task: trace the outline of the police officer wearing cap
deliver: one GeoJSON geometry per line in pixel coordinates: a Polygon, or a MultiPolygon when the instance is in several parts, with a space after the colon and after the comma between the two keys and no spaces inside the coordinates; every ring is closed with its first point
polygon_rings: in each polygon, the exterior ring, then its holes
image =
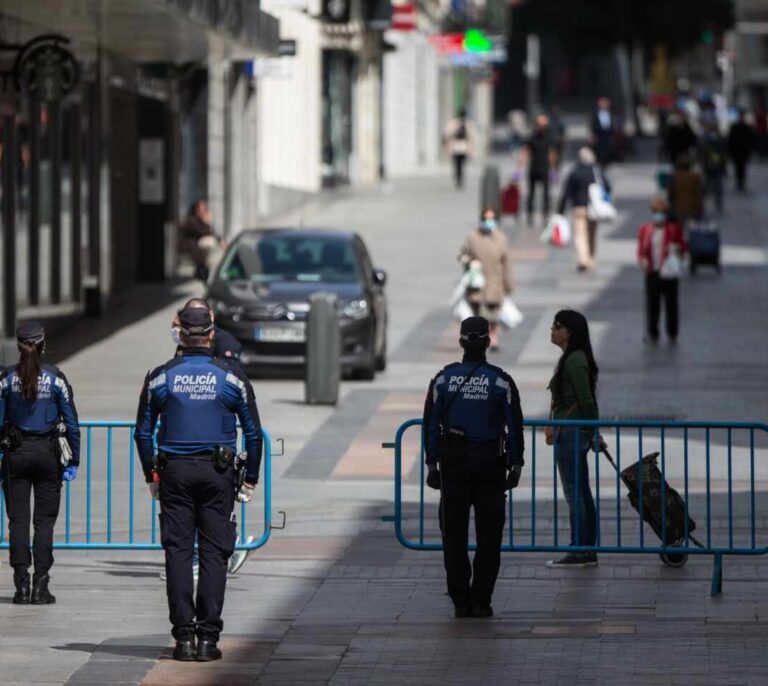
{"type": "Polygon", "coordinates": [[[20,356],[18,364],[8,367],[0,376],[0,426],[4,428],[2,450],[5,454],[0,472],[9,522],[10,563],[14,570],[15,594],[12,601],[17,604],[50,604],[56,602],[49,590],[49,572],[53,564],[53,533],[59,510],[62,480],[71,481],[76,478],[80,453],[80,431],[72,389],[63,373],[57,367],[42,362],[45,346],[45,333],[41,323],[30,321],[19,325],[16,335],[20,356]],[[32,519],[34,538],[30,555],[30,497],[34,492],[34,513],[32,519]],[[30,589],[29,567],[34,559],[34,573],[30,589]]]}
{"type": "Polygon", "coordinates": [[[506,510],[506,490],[517,486],[524,461],[523,419],[518,391],[512,378],[502,368],[486,363],[486,352],[490,343],[488,320],[481,317],[469,317],[462,322],[459,342],[465,352],[462,361],[447,366],[435,376],[429,387],[424,409],[424,441],[428,471],[427,485],[441,492],[439,512],[449,595],[454,604],[456,618],[493,616],[491,600],[500,565],[500,553],[506,510]],[[468,555],[468,527],[472,507],[475,513],[477,548],[472,566],[468,555]]]}
{"type": "Polygon", "coordinates": [[[222,657],[217,645],[223,625],[221,618],[226,583],[227,561],[235,546],[235,522],[233,514],[235,499],[249,501],[258,481],[263,441],[255,399],[250,382],[238,365],[212,356],[214,328],[210,312],[206,308],[192,307],[179,312],[181,354],[148,374],[142,391],[137,414],[136,443],[150,492],[161,501],[161,537],[166,559],[166,579],[172,634],[177,641],[173,658],[183,661],[211,661],[222,657]],[[245,438],[247,461],[244,482],[237,494],[234,464],[237,436],[236,426],[238,418],[245,438]],[[197,597],[193,598],[193,550],[196,535],[199,543],[200,568],[197,597]],[[153,435],[158,416],[160,420],[155,460],[153,435]]]}
{"type": "MultiPolygon", "coordinates": [[[[186,302],[182,309],[195,308],[203,308],[209,311],[214,322],[214,336],[213,353],[214,357],[235,360],[239,360],[242,350],[242,345],[235,336],[224,330],[215,323],[215,317],[213,311],[206,300],[202,298],[192,298],[186,302]]],[[[180,355],[182,350],[180,342],[180,329],[177,315],[172,324],[171,329],[172,340],[176,343],[177,347],[176,356],[180,355]]]]}

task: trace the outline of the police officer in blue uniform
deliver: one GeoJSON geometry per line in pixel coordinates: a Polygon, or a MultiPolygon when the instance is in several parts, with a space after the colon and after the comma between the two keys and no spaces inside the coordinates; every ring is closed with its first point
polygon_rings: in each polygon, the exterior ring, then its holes
{"type": "Polygon", "coordinates": [[[459,341],[464,351],[463,360],[443,368],[431,382],[425,403],[424,418],[424,441],[428,471],[427,485],[442,492],[439,510],[449,597],[454,602],[456,618],[493,616],[491,599],[500,565],[500,553],[506,508],[506,490],[517,486],[524,461],[523,419],[518,391],[512,378],[502,368],[486,363],[486,351],[490,343],[488,320],[481,317],[470,317],[462,322],[459,341]],[[477,548],[472,566],[468,554],[468,530],[471,507],[475,512],[477,548]]]}
{"type": "Polygon", "coordinates": [[[42,362],[45,345],[45,333],[41,323],[30,321],[18,326],[16,338],[20,356],[19,363],[8,367],[0,376],[0,426],[4,428],[3,448],[4,456],[0,472],[9,522],[10,563],[14,570],[15,594],[12,601],[17,604],[50,604],[56,602],[49,590],[49,572],[53,564],[53,533],[59,510],[62,479],[69,481],[76,479],[80,453],[80,430],[71,386],[59,368],[42,362]],[[34,538],[30,555],[30,496],[34,493],[34,513],[32,519],[34,538]],[[60,438],[67,442],[70,454],[66,465],[62,461],[60,438]],[[30,590],[29,568],[34,558],[34,573],[30,590]],[[67,433],[61,437],[58,426],[62,421],[67,433]]]}
{"type": "MultiPolygon", "coordinates": [[[[242,345],[236,337],[215,324],[214,329],[215,333],[213,347],[213,357],[234,360],[239,360],[242,350],[242,345]]],[[[215,323],[215,318],[211,309],[207,301],[202,298],[192,298],[186,302],[182,309],[195,308],[203,308],[209,311],[215,323]]],[[[173,339],[177,346],[176,356],[180,355],[182,349],[179,338],[179,333],[178,318],[173,322],[171,330],[173,339]]]]}
{"type": "Polygon", "coordinates": [[[255,399],[250,382],[238,365],[213,357],[214,327],[210,312],[205,307],[183,309],[179,314],[182,354],[151,372],[146,378],[137,413],[136,442],[144,473],[153,497],[159,497],[161,509],[161,538],[166,558],[166,579],[172,634],[177,641],[173,658],[183,661],[211,661],[222,657],[217,645],[223,625],[221,618],[226,583],[227,561],[235,546],[234,508],[236,483],[234,465],[237,438],[236,425],[239,418],[245,439],[247,454],[245,477],[236,498],[248,502],[258,481],[263,441],[255,399]],[[199,543],[200,568],[197,597],[193,599],[193,551],[196,535],[199,543]],[[160,420],[155,461],[153,435],[158,416],[160,420]]]}

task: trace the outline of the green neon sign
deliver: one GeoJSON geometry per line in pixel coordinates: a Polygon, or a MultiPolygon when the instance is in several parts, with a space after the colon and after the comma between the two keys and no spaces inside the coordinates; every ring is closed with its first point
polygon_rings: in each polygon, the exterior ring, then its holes
{"type": "Polygon", "coordinates": [[[493,49],[493,44],[489,37],[480,29],[470,29],[465,32],[463,47],[465,52],[474,53],[490,53],[493,49]]]}

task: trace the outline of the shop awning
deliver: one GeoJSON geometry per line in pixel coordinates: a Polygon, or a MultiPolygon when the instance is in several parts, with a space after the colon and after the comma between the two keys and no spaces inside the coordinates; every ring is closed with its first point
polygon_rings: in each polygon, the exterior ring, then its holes
{"type": "Polygon", "coordinates": [[[41,32],[58,33],[78,43],[97,45],[137,62],[168,62],[177,63],[202,60],[209,56],[244,60],[259,56],[276,54],[279,40],[279,26],[276,18],[260,10],[258,0],[77,0],[0,0],[0,13],[31,25],[41,32]]]}

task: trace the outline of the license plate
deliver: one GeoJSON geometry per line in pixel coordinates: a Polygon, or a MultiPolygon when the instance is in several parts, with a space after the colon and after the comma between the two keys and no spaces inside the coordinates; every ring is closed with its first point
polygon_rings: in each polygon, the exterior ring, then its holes
{"type": "Polygon", "coordinates": [[[305,332],[302,328],[284,327],[256,327],[255,332],[255,337],[256,341],[265,342],[270,342],[301,343],[305,342],[305,332]]]}

